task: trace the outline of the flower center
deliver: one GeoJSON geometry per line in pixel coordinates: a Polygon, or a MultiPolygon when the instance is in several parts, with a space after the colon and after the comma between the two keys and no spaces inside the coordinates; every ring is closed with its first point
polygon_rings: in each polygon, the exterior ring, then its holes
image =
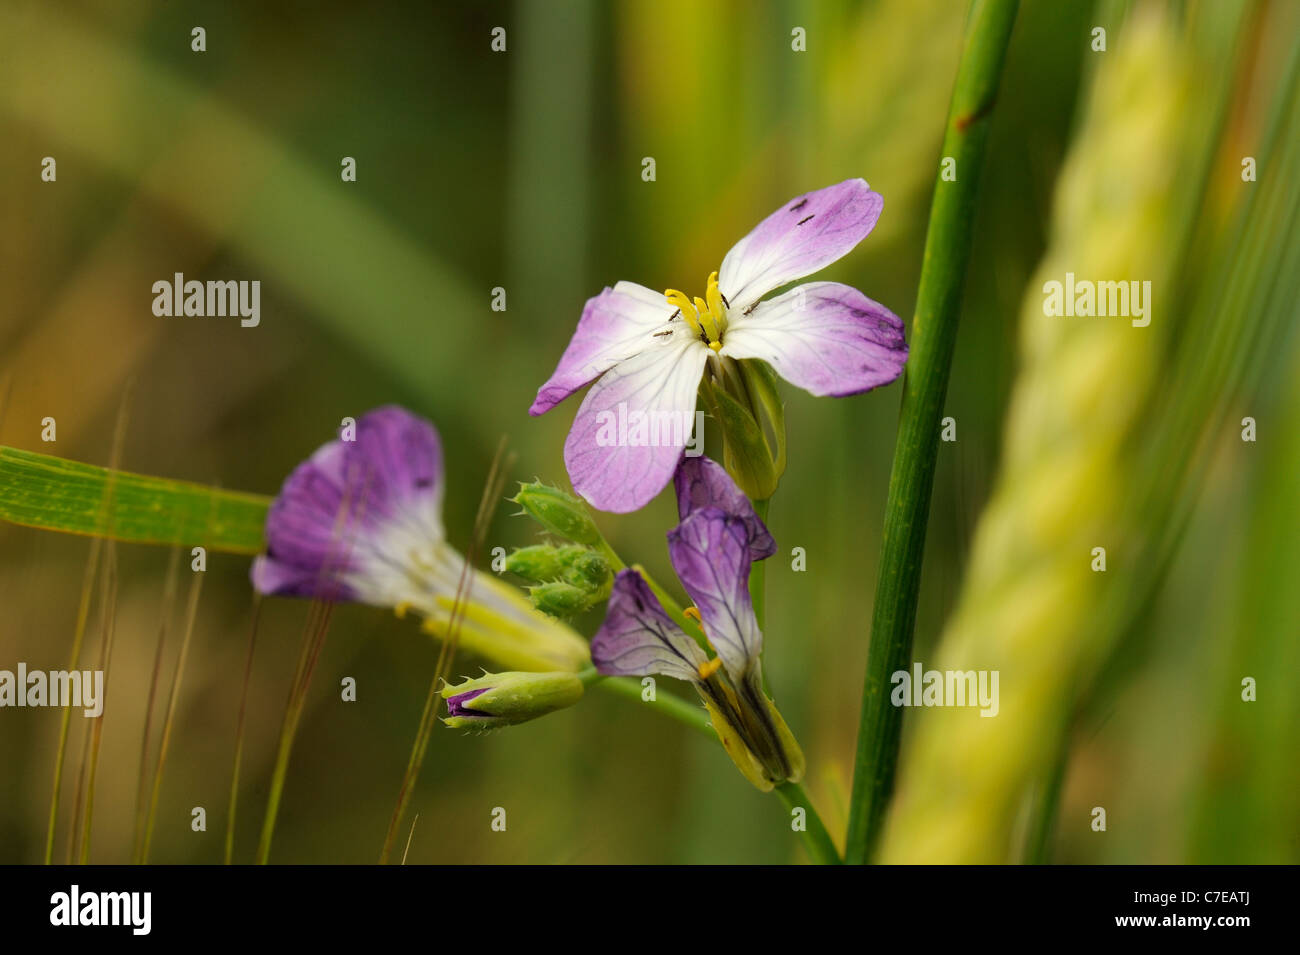
{"type": "Polygon", "coordinates": [[[693,301],[685,294],[675,289],[666,290],[665,296],[669,304],[675,306],[694,333],[715,352],[722,348],[722,336],[726,329],[728,303],[718,287],[718,274],[715,270],[708,278],[705,298],[695,297],[693,301]]]}

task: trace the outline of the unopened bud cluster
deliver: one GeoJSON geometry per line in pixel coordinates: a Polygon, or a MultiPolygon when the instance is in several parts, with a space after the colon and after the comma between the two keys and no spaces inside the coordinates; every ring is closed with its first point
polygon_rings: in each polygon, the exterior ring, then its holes
{"type": "Polygon", "coordinates": [[[591,546],[600,544],[602,539],[583,503],[565,492],[539,483],[523,484],[513,500],[549,532],[574,543],[533,545],[516,550],[506,558],[506,570],[534,583],[528,589],[534,605],[543,612],[560,619],[569,619],[582,613],[609,596],[613,578],[610,566],[605,557],[591,546]]]}

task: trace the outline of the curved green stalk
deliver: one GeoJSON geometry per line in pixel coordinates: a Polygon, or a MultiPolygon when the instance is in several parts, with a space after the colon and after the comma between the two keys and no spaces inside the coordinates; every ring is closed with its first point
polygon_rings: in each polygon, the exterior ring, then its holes
{"type": "Polygon", "coordinates": [[[889,701],[890,674],[909,666],[923,552],[938,445],[940,422],[956,335],[961,292],[972,243],[977,190],[1002,66],[1018,7],[1018,0],[976,0],[971,9],[941,155],[955,160],[956,180],[936,179],[905,377],[898,435],[890,482],[857,747],[845,861],[866,863],[876,841],[893,786],[902,715],[889,701]]]}
{"type": "Polygon", "coordinates": [[[623,697],[644,702],[654,710],[677,721],[690,728],[716,739],[706,711],[703,707],[684,698],[669,694],[657,695],[653,701],[643,701],[641,681],[630,677],[604,677],[592,668],[577,674],[587,687],[598,686],[607,691],[623,697]]]}
{"type": "MultiPolygon", "coordinates": [[[[645,702],[658,712],[716,740],[717,736],[704,709],[683,698],[670,695],[658,696],[652,701],[643,701],[641,683],[633,678],[602,676],[593,667],[578,674],[586,686],[599,686],[609,692],[628,698],[645,702]]],[[[819,814],[800,784],[787,782],[777,786],[773,791],[789,809],[802,808],[806,815],[806,829],[800,833],[806,849],[814,862],[825,864],[838,864],[842,861],[819,814]]]]}

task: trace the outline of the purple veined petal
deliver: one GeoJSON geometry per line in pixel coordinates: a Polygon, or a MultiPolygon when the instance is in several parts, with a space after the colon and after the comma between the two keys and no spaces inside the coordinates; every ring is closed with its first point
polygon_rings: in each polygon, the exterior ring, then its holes
{"type": "Polygon", "coordinates": [[[908,354],[902,321],[888,309],[845,284],[827,282],[803,284],[757,306],[751,314],[737,317],[726,333],[721,355],[739,359],[750,358],[766,360],[782,378],[815,395],[840,397],[864,392],[891,382],[901,374],[908,354]]]}
{"type": "Polygon", "coordinates": [[[634,570],[624,569],[616,577],[608,604],[605,621],[591,641],[591,658],[598,672],[607,675],[642,675],[659,674],[694,683],[699,681],[698,668],[708,662],[707,654],[670,619],[642,576],[634,570]]]}
{"type": "Polygon", "coordinates": [[[705,633],[734,683],[738,684],[757,663],[762,647],[762,637],[753,611],[748,584],[751,563],[748,532],[744,520],[715,507],[694,512],[668,534],[670,559],[684,588],[699,611],[705,633]]]}
{"type": "Polygon", "coordinates": [[[397,406],[384,406],[362,416],[356,421],[355,440],[338,439],[322,446],[290,474],[269,511],[266,525],[267,553],[253,562],[252,581],[258,592],[336,600],[367,599],[348,582],[363,563],[372,562],[378,540],[393,526],[409,526],[413,535],[433,543],[442,539],[441,507],[443,487],[443,461],[439,438],[431,423],[397,406]]]}
{"type": "Polygon", "coordinates": [[[655,329],[667,323],[675,311],[662,294],[629,282],[620,282],[613,289],[607,288],[587,302],[575,332],[551,378],[541,386],[529,411],[530,415],[536,416],[544,413],[618,363],[635,355],[650,345],[655,329]]]}
{"type": "Polygon", "coordinates": [[[776,552],[776,545],[771,533],[755,511],[748,497],[738,487],[723,467],[707,457],[683,457],[674,476],[674,483],[678,501],[679,518],[684,521],[692,512],[713,507],[744,520],[749,537],[750,560],[766,559],[776,552]]]}
{"type": "Polygon", "coordinates": [[[364,480],[368,482],[367,490],[376,505],[384,507],[391,516],[398,516],[406,502],[416,499],[436,501],[439,523],[441,519],[441,503],[444,490],[442,449],[439,436],[431,423],[396,405],[388,405],[370,411],[357,420],[355,442],[340,442],[344,447],[345,480],[364,480]]]}
{"type": "Polygon", "coordinates": [[[690,335],[683,323],[677,323],[678,334],[654,343],[647,350],[617,365],[598,380],[583,400],[565,444],[564,457],[574,489],[597,509],[625,514],[643,507],[668,484],[694,429],[698,387],[710,350],[690,335]]]}
{"type": "Polygon", "coordinates": [[[869,234],[879,217],[884,198],[871,190],[863,179],[853,179],[796,197],[765,219],[726,254],[719,272],[719,288],[726,297],[733,315],[741,314],[770,291],[820,270],[845,255],[869,234]]]}

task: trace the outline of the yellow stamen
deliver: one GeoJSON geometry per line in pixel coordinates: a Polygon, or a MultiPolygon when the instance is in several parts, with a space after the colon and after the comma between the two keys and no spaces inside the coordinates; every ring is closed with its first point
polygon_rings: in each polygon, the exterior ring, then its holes
{"type": "Polygon", "coordinates": [[[706,335],[710,342],[718,341],[721,336],[720,330],[716,318],[711,312],[708,305],[703,298],[697,296],[694,300],[695,306],[706,335]]]}
{"type": "Polygon", "coordinates": [[[677,290],[669,289],[665,291],[665,296],[669,304],[673,305],[680,310],[683,318],[697,336],[703,334],[703,330],[698,312],[687,295],[677,290]]]}
{"type": "Polygon", "coordinates": [[[715,270],[709,277],[707,285],[706,294],[709,309],[719,328],[719,340],[726,327],[726,307],[718,283],[718,274],[715,270]]]}
{"type": "Polygon", "coordinates": [[[406,601],[402,601],[395,605],[394,610],[395,616],[399,619],[403,619],[411,608],[412,605],[406,601]]]}
{"type": "Polygon", "coordinates": [[[697,671],[701,679],[707,679],[717,671],[722,666],[722,661],[720,657],[716,657],[704,664],[699,665],[697,671]]]}
{"type": "Polygon", "coordinates": [[[691,606],[683,609],[683,615],[697,623],[702,623],[702,619],[700,613],[696,607],[691,606]]]}

